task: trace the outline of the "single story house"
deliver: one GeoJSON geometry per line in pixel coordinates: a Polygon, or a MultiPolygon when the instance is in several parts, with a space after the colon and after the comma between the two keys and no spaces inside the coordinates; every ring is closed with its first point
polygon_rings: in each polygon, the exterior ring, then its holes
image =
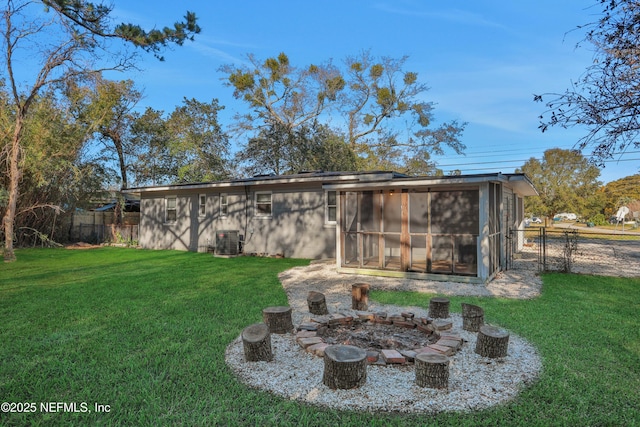
{"type": "Polygon", "coordinates": [[[238,253],[319,259],[335,258],[340,272],[419,278],[484,282],[491,280],[506,264],[506,254],[522,248],[522,241],[507,238],[509,231],[524,228],[524,196],[538,195],[530,180],[523,174],[488,174],[430,177],[410,177],[396,172],[312,172],[281,176],[263,176],[214,182],[133,188],[125,191],[140,197],[140,220],[139,243],[142,248],[205,251],[213,249],[218,253],[229,255],[238,253]]]}

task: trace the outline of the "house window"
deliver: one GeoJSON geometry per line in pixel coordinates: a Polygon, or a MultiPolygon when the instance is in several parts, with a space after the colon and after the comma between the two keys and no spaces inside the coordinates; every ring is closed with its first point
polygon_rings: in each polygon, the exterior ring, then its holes
{"type": "Polygon", "coordinates": [[[255,199],[256,217],[271,217],[272,213],[272,194],[269,192],[257,192],[255,195],[255,199]]]}
{"type": "Polygon", "coordinates": [[[206,214],[206,195],[202,194],[200,195],[199,196],[199,204],[198,213],[200,217],[204,217],[206,214]]]}
{"type": "Polygon", "coordinates": [[[325,208],[325,224],[336,224],[337,208],[337,195],[336,191],[327,191],[325,194],[325,201],[326,199],[325,208]]]}
{"type": "Polygon", "coordinates": [[[228,212],[228,198],[227,194],[224,193],[220,195],[220,216],[227,216],[228,212]]]}
{"type": "Polygon", "coordinates": [[[176,201],[176,196],[172,197],[165,197],[165,222],[170,223],[176,222],[177,218],[176,201]]]}

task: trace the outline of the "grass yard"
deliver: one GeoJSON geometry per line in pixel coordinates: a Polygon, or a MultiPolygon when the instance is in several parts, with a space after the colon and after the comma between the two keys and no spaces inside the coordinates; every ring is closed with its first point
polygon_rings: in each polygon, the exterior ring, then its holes
{"type": "MultiPolygon", "coordinates": [[[[248,325],[261,320],[261,309],[269,305],[286,305],[286,296],[276,277],[279,271],[308,263],[302,260],[247,258],[219,259],[200,253],[104,248],[91,250],[35,249],[17,251],[18,262],[0,265],[0,402],[15,402],[14,409],[36,403],[35,413],[0,413],[0,425],[208,425],[297,426],[508,425],[627,426],[640,425],[640,280],[556,274],[545,275],[543,296],[534,300],[520,301],[500,299],[451,297],[451,311],[460,311],[460,301],[483,305],[487,321],[504,327],[536,344],[545,363],[541,378],[514,401],[496,408],[468,414],[448,413],[432,416],[356,413],[325,410],[278,398],[240,384],[223,362],[225,347],[248,325]],[[43,412],[41,401],[56,410],[56,402],[75,403],[77,412],[43,412]],[[100,404],[105,412],[95,413],[95,404],[100,404]]],[[[372,292],[371,298],[384,303],[427,306],[432,294],[372,292]]]]}

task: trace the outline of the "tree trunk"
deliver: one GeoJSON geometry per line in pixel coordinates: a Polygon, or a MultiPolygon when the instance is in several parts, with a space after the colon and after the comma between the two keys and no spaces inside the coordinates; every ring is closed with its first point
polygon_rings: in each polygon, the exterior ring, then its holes
{"type": "Polygon", "coordinates": [[[481,327],[477,337],[475,352],[483,357],[495,358],[507,356],[509,333],[502,329],[487,325],[481,327]]]}
{"type": "Polygon", "coordinates": [[[319,292],[314,291],[310,291],[307,299],[309,311],[311,314],[320,315],[324,315],[329,314],[327,309],[325,295],[319,292]]]}
{"type": "Polygon", "coordinates": [[[463,329],[469,331],[474,332],[478,332],[480,328],[484,323],[484,312],[482,308],[476,305],[462,303],[463,329]]]}
{"type": "Polygon", "coordinates": [[[242,333],[242,338],[245,357],[246,361],[271,361],[273,357],[270,334],[268,326],[263,323],[258,323],[249,326],[244,329],[242,333]]]}
{"type": "Polygon", "coordinates": [[[359,387],[365,384],[367,376],[366,363],[367,351],[358,347],[347,345],[332,345],[325,348],[323,382],[326,386],[332,389],[350,389],[359,387]]]}
{"type": "Polygon", "coordinates": [[[368,310],[368,296],[370,285],[367,283],[358,283],[353,285],[352,286],[352,309],[355,310],[364,311],[368,310]]]}
{"type": "Polygon", "coordinates": [[[415,379],[417,386],[424,387],[443,389],[448,387],[449,371],[449,358],[444,355],[425,353],[419,353],[415,359],[415,379]]]}
{"type": "Polygon", "coordinates": [[[429,306],[429,316],[432,318],[449,318],[449,308],[450,302],[448,298],[436,297],[430,299],[429,306]]]}
{"type": "Polygon", "coordinates": [[[266,323],[271,333],[283,334],[288,333],[293,331],[292,314],[292,308],[287,306],[277,306],[273,307],[268,307],[262,310],[264,323],[266,323]]]}
{"type": "Polygon", "coordinates": [[[14,229],[17,201],[19,194],[19,184],[21,177],[19,166],[21,149],[20,144],[20,140],[23,127],[23,118],[21,112],[17,112],[14,133],[8,153],[9,195],[8,203],[5,214],[3,218],[5,245],[3,257],[5,262],[11,262],[16,260],[14,249],[14,229]]]}

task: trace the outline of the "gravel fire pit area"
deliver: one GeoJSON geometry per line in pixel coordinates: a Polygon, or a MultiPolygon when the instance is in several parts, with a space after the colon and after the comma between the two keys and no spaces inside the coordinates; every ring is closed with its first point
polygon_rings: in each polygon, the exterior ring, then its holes
{"type": "Polygon", "coordinates": [[[534,346],[515,334],[509,333],[508,349],[506,357],[488,358],[475,353],[478,332],[463,330],[463,317],[453,312],[445,319],[438,319],[438,328],[445,328],[435,333],[377,322],[375,316],[384,312],[388,318],[400,319],[409,313],[418,324],[422,318],[432,324],[427,307],[399,307],[387,305],[370,305],[367,315],[349,308],[352,278],[342,278],[343,283],[310,283],[321,269],[313,265],[305,270],[310,273],[308,281],[300,280],[304,269],[282,273],[281,279],[289,298],[294,326],[291,332],[270,334],[273,357],[271,361],[246,362],[241,335],[228,346],[225,356],[228,365],[242,382],[251,387],[275,394],[284,398],[335,409],[375,412],[427,413],[480,410],[509,401],[537,378],[542,366],[540,358],[534,346]],[[324,364],[322,348],[327,345],[341,344],[354,345],[367,350],[366,382],[357,388],[347,389],[331,389],[323,383],[324,364]],[[444,390],[416,385],[416,370],[412,352],[423,346],[434,345],[439,339],[457,337],[460,343],[449,354],[449,372],[448,385],[444,390]],[[311,289],[327,293],[328,316],[319,316],[308,313],[306,297],[311,289]],[[403,354],[404,361],[385,360],[381,352],[389,349],[398,350],[403,354]],[[315,335],[307,333],[317,327],[319,319],[327,321],[328,328],[315,335]],[[318,337],[319,343],[302,339],[318,337]],[[289,279],[294,277],[298,284],[292,285],[289,279]],[[372,357],[377,350],[379,361],[372,357]],[[329,319],[342,319],[334,321],[328,325],[329,319]],[[356,320],[349,325],[348,318],[356,320]]]}

